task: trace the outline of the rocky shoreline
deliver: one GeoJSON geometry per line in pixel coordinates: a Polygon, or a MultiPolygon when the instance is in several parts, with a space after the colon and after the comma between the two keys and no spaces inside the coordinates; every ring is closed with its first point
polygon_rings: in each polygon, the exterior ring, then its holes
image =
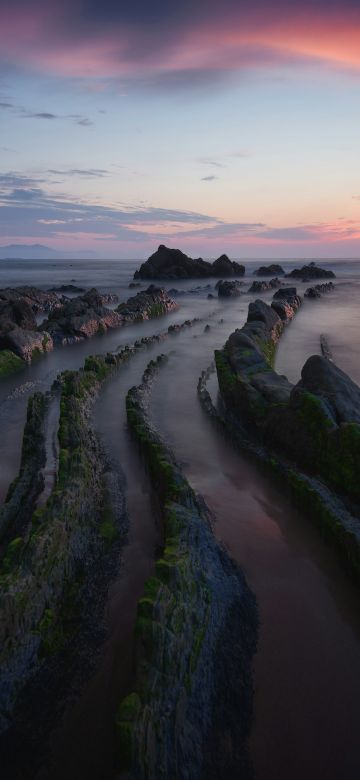
{"type": "Polygon", "coordinates": [[[83,294],[70,299],[51,291],[46,292],[33,288],[19,288],[0,291],[0,378],[5,377],[32,361],[36,357],[53,349],[55,345],[72,344],[108,330],[121,327],[127,323],[140,321],[160,316],[175,310],[179,307],[164,289],[151,285],[148,289],[140,292],[118,306],[115,310],[106,308],[106,304],[117,302],[117,296],[110,294],[101,294],[94,288],[83,294]],[[47,312],[48,316],[38,327],[35,315],[41,312],[47,312]]]}
{"type": "MultiPolygon", "coordinates": [[[[23,457],[18,477],[10,488],[3,510],[4,519],[3,553],[0,568],[2,621],[0,626],[1,652],[0,693],[0,752],[3,743],[17,744],[18,722],[20,716],[20,728],[28,729],[22,713],[31,711],[29,700],[35,687],[40,689],[36,694],[42,698],[42,680],[48,678],[51,669],[62,669],[61,675],[66,679],[69,672],[62,667],[64,663],[69,669],[75,664],[70,652],[77,652],[74,630],[87,633],[87,642],[95,659],[96,653],[89,635],[96,637],[103,620],[101,594],[105,599],[108,579],[113,575],[113,562],[126,538],[127,518],[124,508],[114,513],[112,506],[123,505],[123,487],[113,483],[119,477],[111,471],[92,426],[92,407],[103,382],[140,350],[180,332],[201,321],[196,318],[173,326],[159,334],[143,338],[115,353],[87,357],[83,369],[60,373],[53,390],[58,394],[60,406],[58,467],[54,487],[44,507],[34,509],[43,485],[42,473],[45,459],[44,421],[49,401],[47,396],[38,393],[29,400],[28,420],[24,430],[23,457]],[[114,502],[111,498],[114,488],[121,497],[114,502]],[[96,581],[96,594],[92,590],[96,581]]],[[[82,674],[91,661],[84,649],[82,674]]],[[[46,723],[40,723],[39,730],[46,730],[46,723]]],[[[15,760],[11,752],[9,762],[15,760]]]]}
{"type": "Polygon", "coordinates": [[[244,741],[248,730],[251,707],[251,684],[250,663],[256,640],[256,616],[255,603],[241,572],[216,541],[211,530],[209,514],[202,500],[194,494],[170,451],[152,427],[147,413],[147,394],[162,358],[149,364],[140,387],[130,390],[127,397],[128,420],[141,449],[159,503],[164,535],[163,550],[157,562],[155,576],[146,582],[143,598],[139,602],[136,629],[135,666],[135,688],[120,705],[117,717],[120,765],[128,777],[141,778],[218,776],[217,771],[225,771],[228,777],[238,776],[239,766],[243,768],[243,777],[250,777],[251,773],[244,741]],[[227,674],[232,680],[233,688],[226,713],[223,687],[227,674]],[[219,748],[225,739],[229,748],[225,752],[219,748]]]}

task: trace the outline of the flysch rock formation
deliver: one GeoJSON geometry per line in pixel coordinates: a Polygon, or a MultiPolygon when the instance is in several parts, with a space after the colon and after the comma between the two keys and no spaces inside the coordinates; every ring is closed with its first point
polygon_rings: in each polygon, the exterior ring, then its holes
{"type": "Polygon", "coordinates": [[[146,583],[143,597],[139,600],[135,636],[135,688],[119,705],[116,722],[120,768],[131,778],[198,778],[216,776],[232,777],[242,767],[242,778],[250,777],[245,742],[251,710],[251,684],[250,661],[255,647],[256,627],[255,604],[240,570],[216,541],[211,529],[208,512],[201,498],[195,495],[170,451],[152,427],[147,413],[147,395],[150,384],[161,362],[161,358],[150,363],[140,387],[130,390],[127,397],[128,420],[141,449],[161,511],[164,535],[162,552],[156,563],[155,574],[146,583]]]}
{"type": "MultiPolygon", "coordinates": [[[[277,456],[293,464],[292,479],[299,482],[298,487],[308,496],[315,491],[304,479],[298,477],[298,470],[325,484],[335,495],[356,503],[360,498],[360,487],[358,477],[360,465],[360,388],[342,371],[323,355],[313,355],[304,364],[301,381],[295,386],[273,369],[275,349],[285,324],[291,320],[300,301],[295,288],[278,290],[270,307],[259,300],[249,306],[248,319],[243,328],[232,333],[223,350],[215,352],[220,391],[226,407],[256,440],[277,456]]],[[[338,515],[325,510],[323,522],[353,574],[360,577],[360,521],[349,518],[346,511],[338,515]]]]}
{"type": "Polygon", "coordinates": [[[318,266],[312,261],[310,264],[302,266],[299,270],[299,268],[294,269],[285,276],[295,279],[299,279],[303,281],[309,281],[315,279],[324,278],[335,278],[335,273],[330,270],[324,269],[318,266]]]}

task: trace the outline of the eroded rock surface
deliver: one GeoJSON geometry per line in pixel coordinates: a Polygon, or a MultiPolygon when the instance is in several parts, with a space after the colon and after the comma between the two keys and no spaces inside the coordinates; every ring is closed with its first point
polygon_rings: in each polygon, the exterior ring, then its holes
{"type": "Polygon", "coordinates": [[[85,338],[90,338],[98,332],[102,333],[112,328],[120,327],[125,320],[118,312],[107,309],[103,303],[103,296],[94,288],[81,296],[76,297],[67,301],[61,310],[56,310],[51,313],[48,319],[41,324],[41,329],[49,333],[56,344],[74,343],[85,338]]]}
{"type": "Polygon", "coordinates": [[[128,299],[128,301],[119,305],[115,311],[122,317],[124,321],[129,321],[146,320],[163,315],[177,309],[178,305],[168,294],[165,290],[154,285],[150,285],[147,290],[141,291],[134,296],[128,299]]]}

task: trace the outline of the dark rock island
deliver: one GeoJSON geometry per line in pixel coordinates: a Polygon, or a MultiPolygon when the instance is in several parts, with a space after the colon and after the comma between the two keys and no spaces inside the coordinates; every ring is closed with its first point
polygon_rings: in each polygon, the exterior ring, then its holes
{"type": "Polygon", "coordinates": [[[172,249],[168,248],[164,245],[160,245],[158,249],[146,262],[142,264],[139,270],[135,272],[134,279],[148,279],[152,280],[169,279],[167,280],[213,277],[235,276],[236,275],[243,276],[245,272],[245,267],[223,255],[212,263],[205,261],[201,258],[194,259],[189,257],[178,249],[172,249]]]}

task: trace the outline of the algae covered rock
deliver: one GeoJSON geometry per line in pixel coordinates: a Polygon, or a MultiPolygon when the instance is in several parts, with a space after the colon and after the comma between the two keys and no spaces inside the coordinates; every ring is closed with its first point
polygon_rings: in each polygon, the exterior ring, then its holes
{"type": "Polygon", "coordinates": [[[149,319],[166,314],[177,309],[178,305],[168,294],[164,289],[151,284],[146,290],[138,292],[135,296],[129,298],[127,302],[120,304],[115,311],[122,317],[124,321],[136,321],[149,319]]]}

